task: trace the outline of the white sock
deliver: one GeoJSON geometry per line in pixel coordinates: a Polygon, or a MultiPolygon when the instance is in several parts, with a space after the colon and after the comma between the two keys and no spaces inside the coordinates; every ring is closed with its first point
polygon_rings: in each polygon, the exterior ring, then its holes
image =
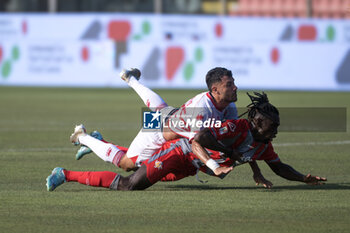
{"type": "Polygon", "coordinates": [[[132,77],[130,77],[130,79],[128,83],[129,86],[135,90],[135,91],[140,97],[148,108],[149,108],[153,111],[159,110],[163,108],[168,106],[166,102],[157,94],[147,87],[141,84],[136,78],[132,77]]]}
{"type": "Polygon", "coordinates": [[[87,134],[82,136],[79,136],[78,140],[81,142],[79,143],[88,147],[99,157],[106,162],[108,162],[112,163],[113,159],[116,154],[116,153],[120,151],[115,145],[101,141],[87,134]]]}

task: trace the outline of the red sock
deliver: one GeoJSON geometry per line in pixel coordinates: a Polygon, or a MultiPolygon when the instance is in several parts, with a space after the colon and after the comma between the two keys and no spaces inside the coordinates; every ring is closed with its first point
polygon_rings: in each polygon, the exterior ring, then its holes
{"type": "Polygon", "coordinates": [[[87,171],[87,172],[72,171],[64,170],[65,177],[67,182],[74,181],[76,181],[82,184],[93,186],[109,188],[114,179],[118,174],[113,172],[108,171],[94,172],[87,171]]]}

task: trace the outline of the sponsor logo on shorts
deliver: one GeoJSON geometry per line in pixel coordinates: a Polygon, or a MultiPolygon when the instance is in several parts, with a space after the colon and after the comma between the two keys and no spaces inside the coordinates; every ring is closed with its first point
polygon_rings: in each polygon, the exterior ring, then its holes
{"type": "Polygon", "coordinates": [[[157,168],[158,170],[162,169],[163,165],[164,164],[160,161],[156,160],[155,163],[154,168],[157,168]]]}

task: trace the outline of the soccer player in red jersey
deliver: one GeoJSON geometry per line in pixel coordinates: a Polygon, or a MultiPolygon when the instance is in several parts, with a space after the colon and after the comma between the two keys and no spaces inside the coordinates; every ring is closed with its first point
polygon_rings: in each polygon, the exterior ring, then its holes
{"type": "Polygon", "coordinates": [[[280,123],[278,110],[269,102],[266,94],[254,93],[258,96],[249,96],[253,102],[249,105],[248,120],[244,119],[236,120],[228,120],[219,128],[204,129],[197,134],[192,144],[193,153],[206,164],[210,160],[219,161],[223,164],[220,166],[235,166],[243,164],[250,161],[260,160],[264,160],[273,171],[276,174],[288,180],[304,182],[310,184],[320,184],[328,179],[310,175],[311,174],[304,175],[298,172],[290,166],[281,162],[280,158],[274,150],[271,141],[276,137],[278,127],[280,123]],[[223,160],[223,153],[217,151],[223,151],[227,158],[223,160]],[[237,160],[237,151],[240,155],[237,160]],[[203,148],[211,149],[209,152],[203,148]]]}
{"type": "Polygon", "coordinates": [[[124,177],[119,174],[107,171],[103,172],[83,172],[71,171],[61,168],[55,168],[47,179],[47,187],[48,191],[52,191],[64,182],[69,182],[73,181],[88,185],[109,188],[115,190],[143,190],[162,180],[178,180],[188,176],[192,176],[196,174],[197,170],[208,171],[212,175],[223,177],[233,169],[233,167],[250,161],[261,160],[265,160],[273,171],[278,175],[288,180],[304,182],[308,184],[319,185],[328,179],[321,177],[301,174],[288,165],[281,162],[278,156],[274,151],[271,142],[277,135],[277,129],[279,125],[279,112],[274,106],[270,104],[266,95],[262,94],[256,93],[257,97],[250,96],[252,102],[249,106],[248,119],[234,120],[226,120],[220,128],[210,128],[202,129],[194,138],[191,143],[186,139],[182,138],[167,142],[155,153],[148,160],[144,161],[141,167],[134,173],[129,176],[124,177]]]}

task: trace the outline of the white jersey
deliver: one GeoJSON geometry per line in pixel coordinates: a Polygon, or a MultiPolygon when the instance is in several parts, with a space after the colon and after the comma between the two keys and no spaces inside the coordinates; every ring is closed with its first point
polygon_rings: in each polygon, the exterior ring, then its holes
{"type": "Polygon", "coordinates": [[[169,127],[172,131],[181,136],[192,140],[196,133],[203,128],[217,126],[216,123],[221,124],[221,120],[232,119],[237,119],[238,117],[237,109],[235,103],[230,103],[225,109],[220,109],[215,105],[215,101],[210,92],[204,92],[199,94],[193,98],[187,101],[179,110],[169,117],[169,127]]]}
{"type": "MultiPolygon", "coordinates": [[[[207,126],[196,127],[196,125],[193,127],[187,127],[186,125],[176,124],[175,126],[175,122],[185,122],[188,120],[192,121],[194,119],[203,121],[210,119],[221,121],[227,119],[237,119],[237,110],[234,103],[229,104],[225,109],[219,109],[215,106],[215,102],[209,92],[205,92],[200,94],[199,94],[185,103],[179,110],[169,117],[169,128],[176,133],[191,140],[200,129],[207,126]]],[[[162,131],[146,132],[140,130],[140,131],[131,144],[126,155],[130,158],[138,156],[135,164],[137,166],[141,166],[141,162],[150,158],[154,152],[158,150],[166,140],[164,139],[162,131]]],[[[175,109],[169,106],[160,110],[164,115],[165,118],[172,109],[175,109]]]]}

